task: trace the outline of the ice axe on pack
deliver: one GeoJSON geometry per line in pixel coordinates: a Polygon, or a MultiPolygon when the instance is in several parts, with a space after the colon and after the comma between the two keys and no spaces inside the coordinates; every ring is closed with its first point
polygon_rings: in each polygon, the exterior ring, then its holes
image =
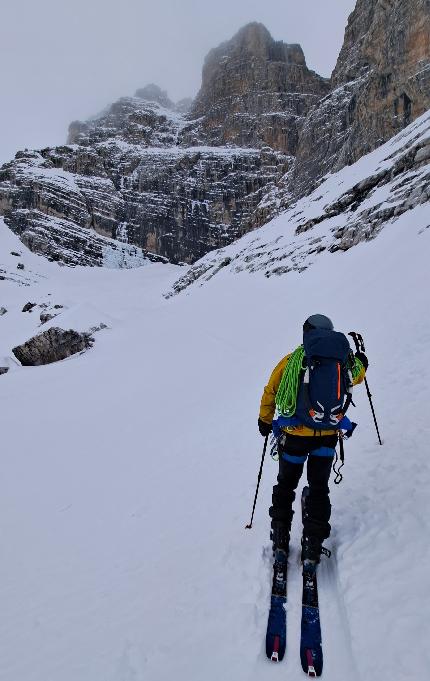
{"type": "MultiPolygon", "coordinates": [[[[378,437],[379,443],[381,446],[383,443],[379,431],[378,425],[373,404],[371,394],[366,376],[365,375],[364,380],[368,397],[370,404],[375,425],[378,437]]],[[[357,352],[365,353],[365,347],[363,338],[361,334],[357,332],[349,332],[349,334],[353,339],[357,352]]]]}

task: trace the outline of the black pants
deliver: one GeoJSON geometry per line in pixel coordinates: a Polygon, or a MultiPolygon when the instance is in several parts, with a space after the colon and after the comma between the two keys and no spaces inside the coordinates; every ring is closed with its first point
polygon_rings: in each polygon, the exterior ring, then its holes
{"type": "Polygon", "coordinates": [[[269,513],[272,520],[272,526],[282,523],[289,529],[293,515],[292,507],[295,497],[295,491],[299,482],[307,459],[307,477],[309,488],[309,495],[307,501],[307,514],[304,520],[304,533],[308,536],[316,536],[322,541],[330,535],[331,527],[329,522],[331,513],[328,482],[331,472],[337,439],[337,436],[305,437],[286,435],[281,438],[279,445],[279,471],[277,482],[273,489],[272,504],[269,513]]]}

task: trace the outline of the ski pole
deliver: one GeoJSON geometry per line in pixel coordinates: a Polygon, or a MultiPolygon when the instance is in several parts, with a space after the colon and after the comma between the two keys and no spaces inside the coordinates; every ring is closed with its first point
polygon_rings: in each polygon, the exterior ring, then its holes
{"type": "MultiPolygon", "coordinates": [[[[366,376],[365,375],[364,380],[368,397],[370,404],[375,426],[377,433],[380,446],[383,444],[381,438],[379,431],[378,425],[374,408],[371,394],[366,376]]],[[[365,353],[365,347],[363,338],[361,334],[357,332],[349,332],[349,334],[353,339],[356,347],[356,351],[365,353]]]]}
{"type": "Polygon", "coordinates": [[[245,529],[251,529],[252,527],[253,520],[256,503],[257,498],[259,490],[260,483],[262,472],[265,457],[267,446],[269,436],[267,435],[265,438],[262,457],[259,471],[258,476],[257,486],[255,495],[250,524],[246,525],[245,529]]]}

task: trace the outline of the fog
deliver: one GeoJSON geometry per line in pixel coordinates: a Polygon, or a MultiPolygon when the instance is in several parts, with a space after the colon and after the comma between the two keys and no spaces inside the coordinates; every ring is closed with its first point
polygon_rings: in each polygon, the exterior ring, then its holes
{"type": "Polygon", "coordinates": [[[355,0],[218,0],[160,0],[152,2],[145,0],[36,0],[0,0],[0,42],[1,76],[0,101],[0,163],[12,158],[18,149],[41,147],[65,142],[68,125],[73,119],[84,119],[96,113],[120,96],[133,94],[138,87],[153,81],[167,91],[173,100],[195,95],[199,89],[203,60],[209,49],[230,38],[243,25],[251,21],[262,21],[275,39],[301,43],[309,67],[328,77],[336,62],[348,16],[355,5],[355,0]]]}

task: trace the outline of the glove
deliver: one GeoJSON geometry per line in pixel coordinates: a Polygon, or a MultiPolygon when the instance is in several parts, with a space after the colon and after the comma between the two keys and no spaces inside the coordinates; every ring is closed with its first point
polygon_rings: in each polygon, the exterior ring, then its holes
{"type": "Polygon", "coordinates": [[[258,426],[260,434],[264,437],[267,437],[272,431],[272,424],[268,424],[259,418],[258,421],[258,426]]]}
{"type": "Polygon", "coordinates": [[[366,371],[369,365],[369,362],[367,356],[362,352],[358,351],[355,353],[355,357],[360,360],[366,371]]]}

